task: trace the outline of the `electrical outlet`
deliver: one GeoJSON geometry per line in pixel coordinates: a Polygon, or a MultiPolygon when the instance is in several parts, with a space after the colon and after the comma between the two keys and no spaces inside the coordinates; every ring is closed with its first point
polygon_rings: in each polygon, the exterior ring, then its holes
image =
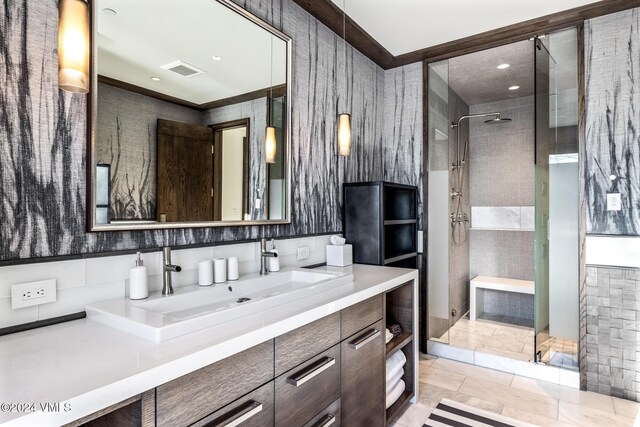
{"type": "Polygon", "coordinates": [[[303,246],[297,248],[297,260],[302,260],[306,259],[310,257],[310,250],[309,246],[303,246]]]}
{"type": "Polygon", "coordinates": [[[48,303],[56,301],[56,279],[50,279],[41,281],[31,282],[13,285],[11,287],[12,309],[16,309],[26,307],[48,303]]]}

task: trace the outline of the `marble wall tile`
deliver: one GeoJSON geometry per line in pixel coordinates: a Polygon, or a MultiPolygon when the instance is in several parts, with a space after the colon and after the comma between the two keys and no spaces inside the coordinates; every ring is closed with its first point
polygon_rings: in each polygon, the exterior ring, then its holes
{"type": "Polygon", "coordinates": [[[487,206],[473,206],[471,209],[471,223],[473,228],[498,229],[520,229],[521,220],[520,207],[518,206],[511,207],[507,206],[503,207],[487,206]]]}
{"type": "Polygon", "coordinates": [[[597,234],[640,235],[640,127],[640,116],[636,113],[640,98],[637,86],[640,78],[640,9],[637,8],[585,21],[586,126],[586,152],[584,170],[587,215],[586,232],[597,234]],[[621,193],[622,211],[606,211],[606,197],[607,193],[621,193]]]}

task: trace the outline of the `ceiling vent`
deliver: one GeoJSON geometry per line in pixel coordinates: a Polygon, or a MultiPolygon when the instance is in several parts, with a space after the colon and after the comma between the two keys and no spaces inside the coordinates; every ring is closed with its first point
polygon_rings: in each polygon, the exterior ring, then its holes
{"type": "Polygon", "coordinates": [[[161,68],[181,75],[185,77],[192,77],[196,75],[203,74],[205,73],[205,71],[185,62],[180,60],[167,64],[161,66],[161,68]]]}

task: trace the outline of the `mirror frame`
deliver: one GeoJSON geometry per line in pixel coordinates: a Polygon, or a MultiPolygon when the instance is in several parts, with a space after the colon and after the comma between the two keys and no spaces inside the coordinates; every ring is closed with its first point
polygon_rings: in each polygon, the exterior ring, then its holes
{"type": "Polygon", "coordinates": [[[285,195],[286,199],[285,204],[286,212],[285,219],[236,221],[214,221],[153,223],[147,222],[113,225],[96,224],[95,197],[96,173],[95,154],[97,118],[97,95],[98,79],[96,66],[98,59],[96,39],[96,23],[95,2],[90,0],[91,27],[90,36],[91,57],[90,66],[91,84],[87,112],[88,135],[87,139],[86,178],[87,204],[86,208],[87,228],[89,232],[147,230],[244,226],[290,224],[292,216],[291,208],[292,178],[291,154],[292,116],[291,96],[292,92],[292,39],[285,34],[230,0],[210,0],[218,3],[241,15],[286,43],[286,83],[287,111],[285,139],[286,178],[287,186],[285,195]]]}

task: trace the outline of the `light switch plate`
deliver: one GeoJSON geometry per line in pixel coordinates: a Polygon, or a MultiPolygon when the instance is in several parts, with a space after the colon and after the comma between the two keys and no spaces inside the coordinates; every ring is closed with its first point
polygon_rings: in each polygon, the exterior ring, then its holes
{"type": "Polygon", "coordinates": [[[619,193],[608,193],[607,196],[607,211],[620,211],[621,209],[621,194],[619,193]]]}
{"type": "Polygon", "coordinates": [[[310,250],[309,246],[303,246],[297,248],[297,260],[302,260],[306,259],[310,257],[310,250]]]}
{"type": "Polygon", "coordinates": [[[56,301],[56,279],[50,279],[47,280],[11,285],[12,310],[15,309],[44,304],[56,301]]]}

